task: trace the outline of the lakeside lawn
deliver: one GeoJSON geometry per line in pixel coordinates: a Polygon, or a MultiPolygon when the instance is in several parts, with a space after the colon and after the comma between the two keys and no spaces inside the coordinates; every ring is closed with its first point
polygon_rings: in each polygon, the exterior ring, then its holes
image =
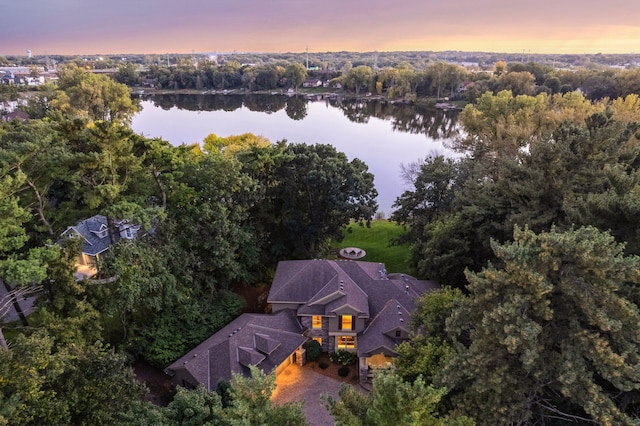
{"type": "Polygon", "coordinates": [[[390,242],[404,233],[403,228],[394,222],[386,220],[376,220],[371,222],[371,227],[361,226],[356,223],[351,223],[343,233],[344,237],[343,241],[335,243],[336,253],[342,248],[349,247],[357,247],[366,251],[366,256],[360,260],[364,261],[384,263],[389,273],[405,273],[413,275],[408,263],[410,253],[408,244],[398,245],[390,245],[390,242]]]}

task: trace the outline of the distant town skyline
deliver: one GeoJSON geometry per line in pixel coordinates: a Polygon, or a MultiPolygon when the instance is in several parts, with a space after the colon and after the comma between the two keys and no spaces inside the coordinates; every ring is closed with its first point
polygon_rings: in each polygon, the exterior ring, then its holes
{"type": "Polygon", "coordinates": [[[640,52],[640,2],[633,0],[596,1],[592,0],[540,0],[535,3],[512,0],[455,0],[432,2],[421,0],[398,0],[392,4],[383,0],[369,0],[365,3],[331,0],[320,2],[305,0],[185,0],[178,2],[167,0],[112,0],[108,2],[92,0],[44,0],[18,1],[0,0],[0,55],[26,55],[29,49],[35,57],[50,54],[70,55],[217,52],[303,52],[308,45],[310,52],[339,51],[404,51],[417,50],[440,51],[452,50],[515,53],[570,53],[579,54],[640,52]]]}

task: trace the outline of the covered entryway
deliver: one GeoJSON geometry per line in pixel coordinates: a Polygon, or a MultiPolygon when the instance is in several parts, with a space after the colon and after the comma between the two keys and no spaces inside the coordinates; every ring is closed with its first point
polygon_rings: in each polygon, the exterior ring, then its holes
{"type": "Polygon", "coordinates": [[[366,364],[368,368],[373,369],[382,369],[392,367],[394,363],[394,357],[387,356],[383,354],[376,354],[372,356],[367,358],[366,359],[366,364]]]}

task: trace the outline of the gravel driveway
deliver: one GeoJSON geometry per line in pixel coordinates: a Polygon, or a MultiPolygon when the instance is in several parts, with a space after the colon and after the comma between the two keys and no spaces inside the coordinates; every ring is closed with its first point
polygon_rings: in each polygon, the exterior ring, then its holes
{"type": "Polygon", "coordinates": [[[337,399],[342,382],[336,380],[317,373],[308,368],[301,367],[292,363],[276,379],[276,388],[271,399],[275,404],[300,401],[304,403],[303,410],[308,421],[311,426],[333,426],[334,422],[333,418],[325,407],[321,394],[328,394],[337,399]]]}

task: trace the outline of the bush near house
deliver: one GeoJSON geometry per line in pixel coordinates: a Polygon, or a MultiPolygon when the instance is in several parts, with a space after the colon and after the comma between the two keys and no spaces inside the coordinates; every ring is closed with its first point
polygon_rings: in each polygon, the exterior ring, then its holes
{"type": "Polygon", "coordinates": [[[346,377],[349,375],[350,371],[350,369],[346,366],[342,366],[338,371],[338,375],[342,377],[346,377]]]}
{"type": "Polygon", "coordinates": [[[354,365],[358,361],[358,357],[356,353],[354,353],[344,350],[339,350],[330,354],[330,360],[335,363],[339,364],[343,366],[354,365]]]}
{"type": "Polygon", "coordinates": [[[322,353],[322,347],[319,342],[314,340],[310,340],[303,345],[306,351],[306,357],[308,361],[315,361],[319,358],[322,353]]]}

